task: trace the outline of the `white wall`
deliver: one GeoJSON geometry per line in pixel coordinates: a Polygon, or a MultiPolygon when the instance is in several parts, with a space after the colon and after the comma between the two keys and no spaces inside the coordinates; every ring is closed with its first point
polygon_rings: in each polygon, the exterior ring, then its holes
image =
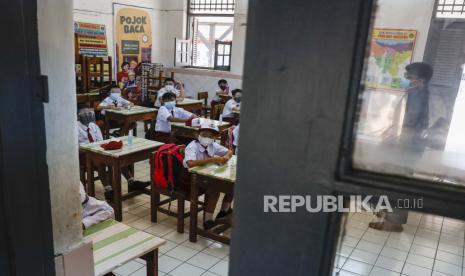
{"type": "Polygon", "coordinates": [[[79,174],[76,121],[76,106],[74,70],[74,46],[72,0],[40,0],[38,4],[38,26],[41,74],[48,75],[49,83],[50,102],[44,105],[47,149],[47,160],[49,171],[53,228],[54,248],[57,255],[68,251],[79,245],[82,239],[81,218],[81,210],[79,192],[79,174]]]}
{"type": "Polygon", "coordinates": [[[417,30],[417,36],[416,43],[413,55],[413,61],[422,61],[427,40],[430,23],[432,16],[434,4],[435,0],[380,0],[378,3],[378,10],[376,14],[375,23],[375,28],[389,28],[412,29],[417,30]]]}

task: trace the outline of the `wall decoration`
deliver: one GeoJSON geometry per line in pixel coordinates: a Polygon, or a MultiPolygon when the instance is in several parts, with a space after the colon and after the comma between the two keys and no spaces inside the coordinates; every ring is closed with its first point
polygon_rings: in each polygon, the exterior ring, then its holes
{"type": "Polygon", "coordinates": [[[106,34],[106,30],[105,25],[88,23],[79,22],[75,22],[74,27],[76,43],[76,51],[78,51],[78,54],[86,56],[98,56],[96,57],[104,56],[108,56],[107,39],[106,34]]]}
{"type": "Polygon", "coordinates": [[[367,70],[366,86],[370,89],[383,89],[404,91],[407,87],[404,83],[404,77],[405,67],[410,64],[412,59],[417,32],[416,30],[392,29],[374,29],[373,31],[367,70]]]}

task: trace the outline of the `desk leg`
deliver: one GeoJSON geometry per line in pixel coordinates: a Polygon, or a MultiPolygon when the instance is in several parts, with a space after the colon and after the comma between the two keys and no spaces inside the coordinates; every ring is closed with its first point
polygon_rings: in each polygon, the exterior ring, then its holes
{"type": "Polygon", "coordinates": [[[87,152],[86,154],[86,158],[87,180],[87,194],[93,197],[95,197],[95,191],[94,176],[94,172],[93,163],[91,158],[91,154],[87,152]]]}
{"type": "Polygon", "coordinates": [[[108,115],[107,113],[104,117],[104,137],[105,139],[109,139],[110,138],[109,131],[109,127],[110,129],[109,124],[108,115]]]}
{"type": "Polygon", "coordinates": [[[121,169],[120,165],[119,160],[114,160],[112,163],[112,174],[113,196],[113,203],[115,214],[115,218],[116,220],[121,222],[122,220],[122,202],[121,173],[121,169]]]}
{"type": "Polygon", "coordinates": [[[191,174],[191,190],[190,211],[190,224],[189,239],[192,243],[197,241],[197,227],[198,199],[198,189],[197,178],[196,174],[191,174]]]}
{"type": "Polygon", "coordinates": [[[153,251],[150,252],[143,256],[143,260],[144,258],[146,261],[147,276],[158,276],[158,248],[153,251]]]}
{"type": "MultiPolygon", "coordinates": [[[[133,124],[130,122],[125,122],[122,127],[121,130],[120,136],[127,136],[129,133],[130,126],[133,124]]],[[[133,134],[135,137],[134,133],[133,134]]]]}

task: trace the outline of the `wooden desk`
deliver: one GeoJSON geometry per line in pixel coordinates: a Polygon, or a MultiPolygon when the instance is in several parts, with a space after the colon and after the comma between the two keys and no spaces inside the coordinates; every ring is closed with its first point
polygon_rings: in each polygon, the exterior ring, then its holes
{"type": "Polygon", "coordinates": [[[232,113],[235,119],[238,120],[240,119],[240,110],[233,110],[232,113]]]}
{"type": "MultiPolygon", "coordinates": [[[[176,137],[181,137],[195,139],[197,138],[199,127],[186,126],[185,123],[179,122],[172,122],[171,125],[171,135],[173,139],[176,137]]],[[[203,124],[205,122],[212,122],[219,128],[220,132],[224,130],[230,126],[231,125],[227,122],[222,122],[220,126],[220,121],[203,118],[199,118],[200,120],[200,124],[203,124]]],[[[176,140],[171,140],[174,141],[176,140]]]]}
{"type": "Polygon", "coordinates": [[[200,112],[201,112],[203,104],[203,100],[198,100],[186,98],[185,97],[182,101],[178,101],[176,104],[177,107],[180,107],[190,112],[198,114],[200,112]]]}
{"type": "Polygon", "coordinates": [[[190,222],[189,239],[192,243],[197,241],[197,234],[226,244],[230,244],[230,238],[219,234],[231,227],[231,223],[226,223],[216,226],[209,230],[205,230],[198,227],[197,214],[199,189],[204,188],[208,190],[231,194],[234,192],[234,184],[236,180],[236,174],[237,160],[236,156],[233,156],[226,165],[219,166],[215,164],[211,164],[204,166],[199,166],[189,169],[189,173],[191,174],[191,193],[190,216],[190,222]]]}
{"type": "Polygon", "coordinates": [[[129,146],[127,142],[127,136],[119,138],[123,141],[123,147],[118,150],[104,150],[100,145],[108,142],[111,140],[107,140],[86,144],[80,145],[80,150],[86,151],[87,183],[87,191],[90,196],[95,196],[94,175],[93,176],[94,164],[99,165],[104,165],[110,167],[111,177],[114,194],[113,202],[112,204],[115,211],[115,219],[122,222],[122,201],[129,198],[136,196],[142,193],[150,194],[150,190],[132,192],[122,195],[121,186],[121,169],[137,162],[145,160],[150,158],[150,154],[164,143],[143,139],[144,138],[133,137],[133,145],[129,146]]]}
{"type": "Polygon", "coordinates": [[[109,134],[110,128],[110,122],[113,121],[117,122],[117,124],[122,125],[120,136],[128,135],[130,129],[133,123],[140,121],[154,121],[156,117],[157,113],[157,108],[150,108],[139,106],[133,106],[129,109],[124,108],[118,109],[105,109],[105,119],[104,136],[107,140],[110,136],[109,134]]]}
{"type": "Polygon", "coordinates": [[[222,103],[226,103],[228,100],[232,98],[232,96],[228,95],[218,95],[222,103]]]}
{"type": "Polygon", "coordinates": [[[84,241],[93,243],[94,266],[95,276],[106,275],[125,264],[140,257],[147,261],[146,276],[153,276],[158,275],[158,248],[167,242],[166,241],[153,235],[140,231],[111,219],[92,226],[84,231],[83,236],[84,241]]]}

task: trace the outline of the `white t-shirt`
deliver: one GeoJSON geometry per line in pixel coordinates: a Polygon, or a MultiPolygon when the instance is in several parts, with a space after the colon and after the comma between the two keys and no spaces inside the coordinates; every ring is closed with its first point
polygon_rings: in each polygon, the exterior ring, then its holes
{"type": "Polygon", "coordinates": [[[189,119],[192,115],[193,117],[193,113],[187,111],[182,108],[175,107],[171,113],[165,106],[161,106],[158,111],[157,117],[156,120],[155,131],[157,132],[170,133],[171,131],[171,125],[169,121],[168,120],[169,117],[174,116],[175,118],[184,119],[189,119]]]}
{"type": "Polygon", "coordinates": [[[79,144],[86,144],[90,143],[88,136],[87,129],[89,129],[90,134],[94,140],[94,142],[101,141],[103,140],[103,136],[101,131],[99,127],[94,123],[90,122],[88,127],[78,121],[78,138],[79,144]]]}
{"type": "Polygon", "coordinates": [[[165,94],[166,92],[170,92],[174,93],[178,98],[180,95],[180,91],[173,87],[173,88],[162,87],[157,93],[157,97],[155,103],[155,107],[161,107],[161,101],[160,101],[164,93],[165,94]]]}
{"type": "Polygon", "coordinates": [[[239,127],[240,125],[239,124],[234,128],[233,133],[233,144],[236,148],[235,154],[237,155],[238,153],[239,134],[239,127]]]}
{"type": "Polygon", "coordinates": [[[195,141],[190,142],[185,149],[185,155],[183,163],[186,168],[188,168],[187,161],[194,160],[204,160],[216,156],[223,156],[227,154],[229,150],[225,147],[215,142],[211,144],[205,149],[197,140],[193,140],[195,141]]]}
{"type": "Polygon", "coordinates": [[[238,103],[233,99],[231,99],[227,101],[224,107],[222,114],[223,118],[226,117],[233,117],[233,108],[238,107],[240,107],[240,103],[238,103]]]}

